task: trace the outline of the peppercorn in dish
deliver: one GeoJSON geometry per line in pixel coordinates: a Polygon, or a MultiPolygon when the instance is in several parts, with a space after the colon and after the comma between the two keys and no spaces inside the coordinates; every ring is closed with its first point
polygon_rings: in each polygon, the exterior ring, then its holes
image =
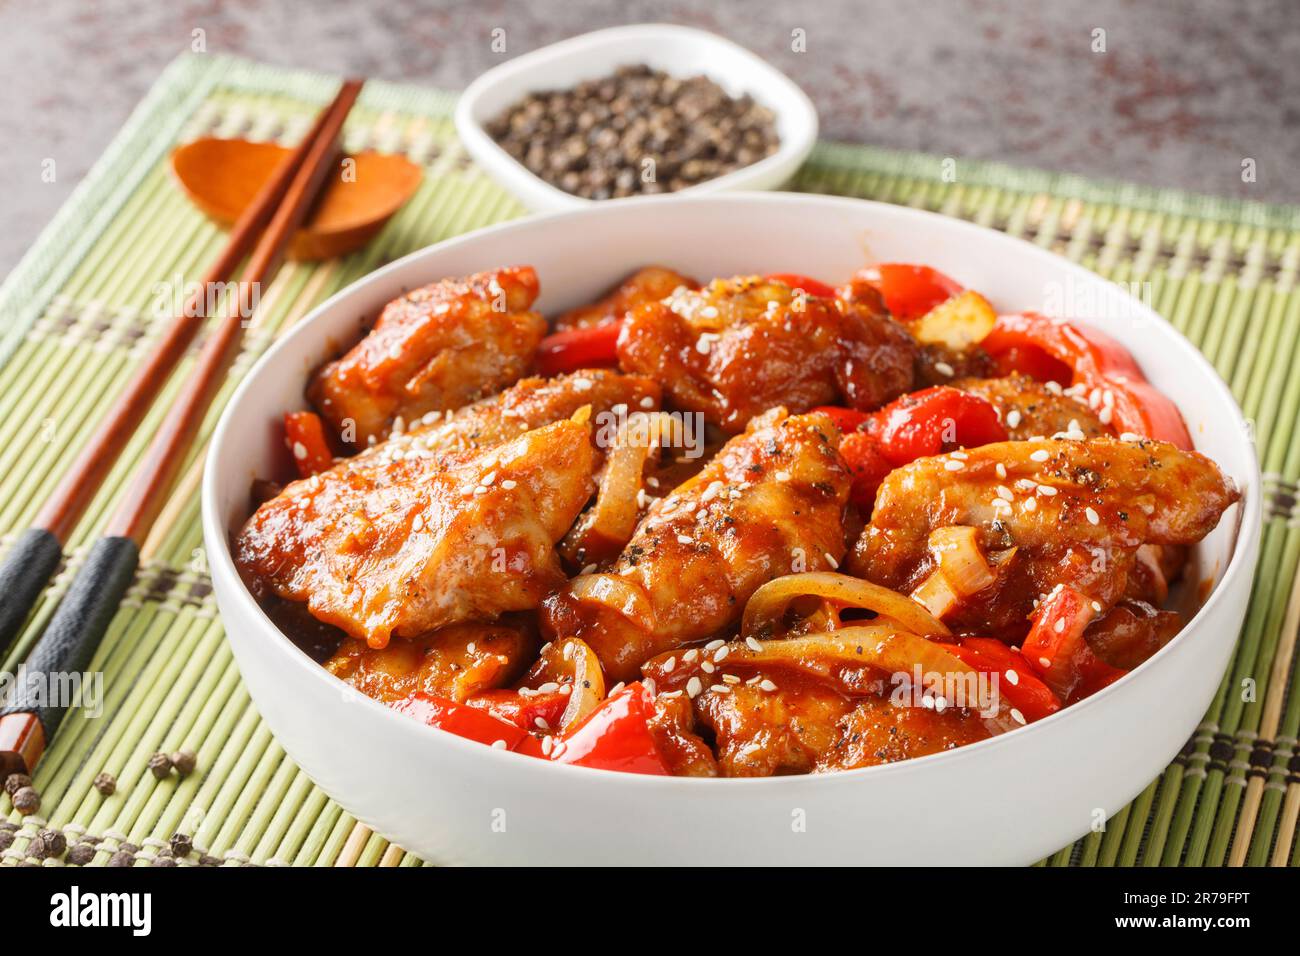
{"type": "Polygon", "coordinates": [[[636,271],[599,300],[548,321],[530,310],[543,281],[526,266],[439,281],[390,303],[369,333],[309,379],[303,397],[315,407],[285,416],[285,441],[297,476],[257,482],[255,509],[234,542],[244,582],[284,632],[339,680],[408,717],[499,749],[554,762],[648,774],[756,776],[855,769],[941,752],[1044,718],[1114,683],[1173,639],[1185,621],[1170,599],[1197,544],[1240,497],[1233,481],[1196,450],[1176,406],[1148,383],[1125,348],[1089,326],[1028,313],[1000,314],[981,295],[924,266],[885,263],[831,286],[801,275],[726,276],[705,281],[656,265],[636,271]]]}
{"type": "Polygon", "coordinates": [[[641,64],[620,67],[609,77],[582,81],[570,89],[533,92],[486,125],[487,133],[512,157],[549,184],[577,196],[595,200],[679,191],[755,163],[776,152],[779,145],[774,113],[745,94],[734,98],[705,75],[681,79],[641,64]]]}

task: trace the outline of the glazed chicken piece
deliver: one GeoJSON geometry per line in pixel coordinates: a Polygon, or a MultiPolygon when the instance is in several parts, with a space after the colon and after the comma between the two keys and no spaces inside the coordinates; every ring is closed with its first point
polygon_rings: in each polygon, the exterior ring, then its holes
{"type": "Polygon", "coordinates": [[[969,378],[981,378],[996,374],[996,364],[988,354],[978,347],[959,351],[938,343],[919,343],[915,371],[914,389],[945,385],[954,385],[962,387],[957,380],[969,378]]]}
{"type": "Polygon", "coordinates": [[[912,384],[916,345],[909,333],[889,317],[877,295],[873,300],[865,294],[853,301],[807,296],[785,284],[756,277],[715,280],[700,291],[682,290],[662,302],[644,303],[629,313],[618,342],[619,361],[625,370],[648,375],[663,383],[669,398],[683,409],[702,413],[707,420],[733,434],[742,431],[750,419],[779,404],[796,414],[822,404],[846,404],[861,410],[871,410],[903,393],[912,384]]]}
{"type": "Polygon", "coordinates": [[[581,407],[590,406],[592,423],[598,429],[630,412],[659,410],[661,391],[657,383],[647,378],[623,374],[607,369],[590,369],[548,379],[529,377],[494,396],[454,412],[430,412],[415,426],[360,454],[356,460],[361,461],[371,456],[392,457],[410,454],[433,457],[449,452],[489,447],[546,425],[572,417],[581,407]]]}
{"type": "Polygon", "coordinates": [[[1027,440],[1034,437],[1049,437],[1062,433],[1079,433],[1088,438],[1112,434],[1087,405],[1064,394],[1059,386],[1041,383],[1023,374],[999,378],[968,378],[953,382],[954,387],[983,397],[996,408],[1011,440],[1027,440]]]}
{"type": "Polygon", "coordinates": [[[833,689],[808,683],[788,682],[771,691],[743,683],[730,686],[726,691],[707,689],[696,698],[694,704],[700,722],[714,734],[719,769],[723,776],[770,776],[811,772],[825,753],[835,745],[840,736],[837,724],[852,708],[852,703],[833,689]]]}
{"type": "Polygon", "coordinates": [[[454,410],[516,382],[531,366],[536,348],[548,328],[542,316],[529,310],[539,292],[538,278],[531,267],[519,267],[475,274],[463,279],[447,279],[415,290],[389,303],[368,335],[341,358],[325,365],[308,385],[307,396],[344,441],[364,447],[386,436],[401,420],[412,421],[431,411],[454,410]]]}
{"type": "Polygon", "coordinates": [[[1005,553],[996,583],[963,600],[945,621],[956,630],[967,628],[1011,639],[1025,632],[1036,600],[1059,584],[1072,586],[1093,600],[1101,614],[1125,595],[1140,545],[1192,545],[1210,532],[1240,493],[1209,458],[1160,442],[1097,438],[1083,441],[1051,440],[1000,443],[923,459],[893,471],[881,485],[870,523],[856,542],[848,565],[852,574],[907,593],[923,581],[935,567],[927,538],[935,528],[973,525],[983,554],[1005,553]]]}
{"type": "Polygon", "coordinates": [[[603,324],[623,319],[626,313],[639,305],[664,299],[679,289],[699,289],[698,281],[666,268],[657,266],[647,266],[635,272],[609,293],[597,301],[564,313],[555,320],[556,331],[603,324]]]}
{"type": "Polygon", "coordinates": [[[1160,609],[1144,601],[1126,598],[1089,626],[1084,635],[1091,649],[1104,663],[1126,670],[1131,670],[1149,658],[1173,638],[1182,627],[1182,618],[1177,612],[1160,609]]]}
{"type": "Polygon", "coordinates": [[[820,413],[790,417],[781,408],[754,422],[749,433],[733,438],[699,474],[653,505],[609,573],[580,575],[543,604],[542,627],[547,637],[580,637],[595,650],[610,681],[634,679],[640,664],[661,651],[723,632],[738,622],[748,597],[765,582],[792,571],[821,570],[837,565],[844,551],[842,519],[851,480],[837,450],[838,433],[828,417],[820,413]]]}
{"type": "Polygon", "coordinates": [[[288,485],[283,493],[257,510],[236,539],[236,554],[241,573],[289,600],[305,602],[313,615],[380,649],[393,637],[415,637],[456,622],[494,619],[503,613],[531,609],[565,580],[553,546],[567,530],[592,492],[595,455],[587,425],[568,420],[546,426],[492,448],[433,458],[364,456],[342,462],[330,471],[288,485]]]}
{"type": "Polygon", "coordinates": [[[837,737],[834,743],[819,754],[814,770],[818,772],[853,769],[910,759],[948,750],[987,738],[991,733],[975,713],[959,708],[949,708],[939,712],[927,707],[899,705],[884,697],[867,697],[857,701],[852,709],[837,724],[837,737]]]}
{"type": "Polygon", "coordinates": [[[347,637],[324,666],[330,672],[368,696],[385,703],[401,700],[419,692],[462,702],[474,695],[509,684],[523,669],[529,656],[536,648],[535,634],[524,623],[456,623],[419,637],[394,639],[383,649],[372,648],[363,641],[347,637]]]}

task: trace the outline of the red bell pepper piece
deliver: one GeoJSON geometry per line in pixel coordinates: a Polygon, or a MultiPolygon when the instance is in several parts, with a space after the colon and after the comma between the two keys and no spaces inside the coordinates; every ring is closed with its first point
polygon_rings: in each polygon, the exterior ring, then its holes
{"type": "Polygon", "coordinates": [[[636,682],[627,686],[606,700],[582,722],[558,742],[551,750],[550,759],[562,763],[641,774],[666,775],[671,774],[658,751],[648,723],[654,715],[653,695],[642,683],[636,682]]]}
{"type": "Polygon", "coordinates": [[[791,273],[773,273],[763,276],[767,280],[782,283],[794,289],[799,289],[811,296],[826,298],[832,298],[835,294],[835,288],[820,281],[803,275],[791,273]]]}
{"type": "Polygon", "coordinates": [[[947,444],[971,447],[1007,440],[1007,432],[999,420],[995,407],[984,398],[949,386],[937,386],[905,395],[870,415],[866,430],[878,440],[883,455],[897,467],[921,458],[939,454],[947,444]]]}
{"type": "Polygon", "coordinates": [[[539,344],[536,357],[536,365],[540,374],[547,377],[571,372],[584,368],[609,367],[617,364],[617,340],[622,327],[622,321],[614,321],[560,331],[544,338],[539,344]]]}
{"type": "Polygon", "coordinates": [[[894,467],[882,451],[876,438],[864,432],[851,432],[843,436],[840,445],[840,454],[848,466],[852,476],[850,499],[867,514],[872,510],[878,488],[894,467]]]}
{"type": "Polygon", "coordinates": [[[1100,331],[1050,319],[1034,312],[1000,316],[993,329],[980,346],[995,358],[1014,349],[1037,348],[1070,368],[1072,385],[1081,385],[1090,391],[1095,388],[1110,392],[1113,399],[1110,423],[1120,433],[1128,432],[1170,442],[1185,450],[1192,449],[1191,437],[1174,403],[1149,384],[1131,355],[1120,343],[1100,331]]]}
{"type": "Polygon", "coordinates": [[[1019,346],[1013,346],[993,357],[999,376],[1009,376],[1016,374],[1022,374],[1041,382],[1053,381],[1063,386],[1072,385],[1073,372],[1069,365],[1058,360],[1037,346],[1026,344],[1019,346]]]}
{"type": "Polygon", "coordinates": [[[468,739],[489,745],[504,740],[506,749],[514,749],[529,737],[528,733],[515,725],[498,719],[484,710],[421,692],[416,692],[405,698],[388,704],[392,709],[429,725],[468,739]]]}
{"type": "Polygon", "coordinates": [[[1051,690],[1036,674],[1021,653],[992,638],[967,637],[962,639],[961,644],[947,647],[949,651],[976,670],[998,676],[998,692],[1029,722],[1039,720],[1061,709],[1062,703],[1051,690]]]}
{"type": "Polygon", "coordinates": [[[321,420],[315,413],[304,411],[287,413],[284,417],[285,441],[291,452],[300,477],[307,478],[333,467],[334,459],[321,420]]]}
{"type": "Polygon", "coordinates": [[[1083,678],[1083,669],[1092,655],[1083,633],[1096,615],[1093,602],[1084,594],[1070,587],[1060,587],[1041,602],[1036,613],[1029,633],[1022,645],[1022,654],[1029,664],[1060,699],[1068,700],[1083,678]]]}
{"type": "Polygon", "coordinates": [[[466,704],[526,731],[557,727],[570,698],[557,692],[521,694],[517,691],[502,689],[483,692],[467,699],[466,704]],[[545,728],[536,722],[539,717],[545,722],[545,728]]]}
{"type": "Polygon", "coordinates": [[[954,280],[929,266],[897,263],[886,263],[862,270],[857,274],[881,293],[886,306],[894,317],[903,321],[918,318],[965,289],[954,280]]]}
{"type": "Polygon", "coordinates": [[[811,412],[824,414],[829,417],[842,434],[846,436],[864,427],[870,418],[869,413],[838,406],[821,406],[813,408],[811,412]]]}

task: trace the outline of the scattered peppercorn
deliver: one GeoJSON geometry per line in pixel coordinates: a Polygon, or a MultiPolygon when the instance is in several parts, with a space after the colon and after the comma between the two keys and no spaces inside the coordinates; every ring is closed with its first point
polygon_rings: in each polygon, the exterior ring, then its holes
{"type": "Polygon", "coordinates": [[[132,866],[134,862],[134,855],[120,850],[111,855],[107,865],[110,867],[128,867],[132,866]]]}
{"type": "Polygon", "coordinates": [[[170,757],[165,753],[158,752],[151,756],[148,762],[148,768],[155,777],[160,780],[168,776],[172,768],[172,762],[170,757]]]}
{"type": "Polygon", "coordinates": [[[14,841],[15,837],[14,831],[10,830],[0,830],[0,852],[8,849],[14,841]]]}
{"type": "Polygon", "coordinates": [[[176,867],[177,863],[176,860],[169,856],[168,857],[160,856],[154,859],[151,865],[157,867],[176,867]]]}
{"type": "Polygon", "coordinates": [[[68,847],[66,837],[62,831],[50,828],[40,831],[39,837],[43,840],[48,856],[57,858],[62,856],[68,847]]]}
{"type": "Polygon", "coordinates": [[[75,844],[68,852],[67,863],[80,866],[88,864],[95,856],[97,851],[93,845],[83,842],[75,844]]]}
{"type": "Polygon", "coordinates": [[[181,777],[185,777],[194,771],[197,761],[196,755],[192,752],[187,750],[181,750],[172,754],[170,758],[173,766],[181,777]]]}
{"type": "Polygon", "coordinates": [[[222,861],[218,858],[207,854],[201,854],[198,861],[201,866],[220,866],[222,861]]]}
{"type": "Polygon", "coordinates": [[[122,842],[118,848],[118,852],[122,852],[134,855],[138,853],[140,849],[137,845],[129,842],[122,842]]]}
{"type": "Polygon", "coordinates": [[[510,155],[543,180],[567,192],[590,199],[604,199],[681,190],[755,163],[776,151],[779,144],[773,112],[746,95],[733,97],[704,75],[680,79],[642,64],[619,67],[611,76],[581,82],[570,89],[533,92],[488,123],[487,132],[510,155]]]}
{"type": "Polygon", "coordinates": [[[38,811],[41,803],[39,794],[32,786],[25,786],[14,793],[12,799],[14,808],[24,815],[29,815],[38,811]]]}
{"type": "Polygon", "coordinates": [[[0,821],[0,830],[11,831],[17,830],[19,828],[17,824],[11,821],[5,820],[0,821]]]}
{"type": "Polygon", "coordinates": [[[94,788],[103,796],[110,796],[114,794],[116,789],[116,780],[114,776],[106,772],[101,772],[95,778],[93,784],[94,788]]]}
{"type": "Polygon", "coordinates": [[[27,855],[36,859],[45,859],[50,854],[44,838],[39,834],[30,839],[26,848],[27,855]]]}
{"type": "Polygon", "coordinates": [[[4,780],[4,788],[6,793],[11,797],[19,790],[25,787],[32,786],[32,780],[30,776],[22,773],[12,773],[4,780]]]}
{"type": "Polygon", "coordinates": [[[192,838],[188,835],[177,832],[170,839],[170,847],[173,854],[178,857],[187,857],[193,848],[192,838]]]}

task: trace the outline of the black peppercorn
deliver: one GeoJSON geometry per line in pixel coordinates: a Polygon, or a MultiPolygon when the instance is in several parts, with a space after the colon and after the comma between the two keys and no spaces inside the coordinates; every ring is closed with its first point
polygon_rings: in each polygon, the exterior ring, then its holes
{"type": "Polygon", "coordinates": [[[185,857],[192,851],[193,847],[192,838],[185,834],[177,832],[170,838],[170,847],[173,854],[178,857],[185,857]]]}
{"type": "Polygon", "coordinates": [[[172,754],[170,758],[172,764],[181,777],[185,777],[194,771],[197,761],[196,755],[192,752],[187,750],[181,750],[172,754]]]}
{"type": "Polygon", "coordinates": [[[48,848],[42,836],[39,834],[31,838],[26,848],[27,855],[36,859],[44,859],[50,855],[48,848]]]}
{"type": "Polygon", "coordinates": [[[14,841],[15,837],[14,831],[10,830],[0,830],[0,852],[8,849],[14,841]]]}
{"type": "Polygon", "coordinates": [[[97,851],[95,847],[88,843],[82,842],[74,845],[69,851],[66,859],[69,864],[81,866],[89,863],[95,856],[97,851]]]}
{"type": "Polygon", "coordinates": [[[4,780],[4,788],[6,793],[11,797],[19,790],[25,787],[29,787],[33,784],[31,777],[22,773],[12,773],[4,780]]]}
{"type": "Polygon", "coordinates": [[[114,776],[106,772],[101,772],[95,778],[93,784],[94,788],[103,796],[110,796],[114,794],[116,789],[116,780],[114,776]]]}
{"type": "Polygon", "coordinates": [[[32,786],[25,786],[17,791],[12,798],[14,807],[23,815],[29,815],[38,811],[41,803],[39,794],[32,786]]]}
{"type": "Polygon", "coordinates": [[[55,829],[43,829],[39,835],[45,845],[48,857],[61,857],[68,847],[66,837],[62,831],[55,829]]]}
{"type": "Polygon", "coordinates": [[[163,857],[161,856],[154,859],[151,865],[157,867],[176,867],[177,863],[176,860],[170,857],[163,857]]]}
{"type": "Polygon", "coordinates": [[[120,850],[112,854],[107,864],[110,867],[128,867],[132,866],[134,862],[134,855],[120,850]]]}
{"type": "Polygon", "coordinates": [[[207,854],[201,854],[198,861],[201,866],[220,866],[222,861],[218,858],[207,854]]]}
{"type": "Polygon", "coordinates": [[[158,752],[149,757],[148,768],[155,777],[160,780],[168,776],[172,768],[172,762],[170,757],[165,753],[158,752]]]}

